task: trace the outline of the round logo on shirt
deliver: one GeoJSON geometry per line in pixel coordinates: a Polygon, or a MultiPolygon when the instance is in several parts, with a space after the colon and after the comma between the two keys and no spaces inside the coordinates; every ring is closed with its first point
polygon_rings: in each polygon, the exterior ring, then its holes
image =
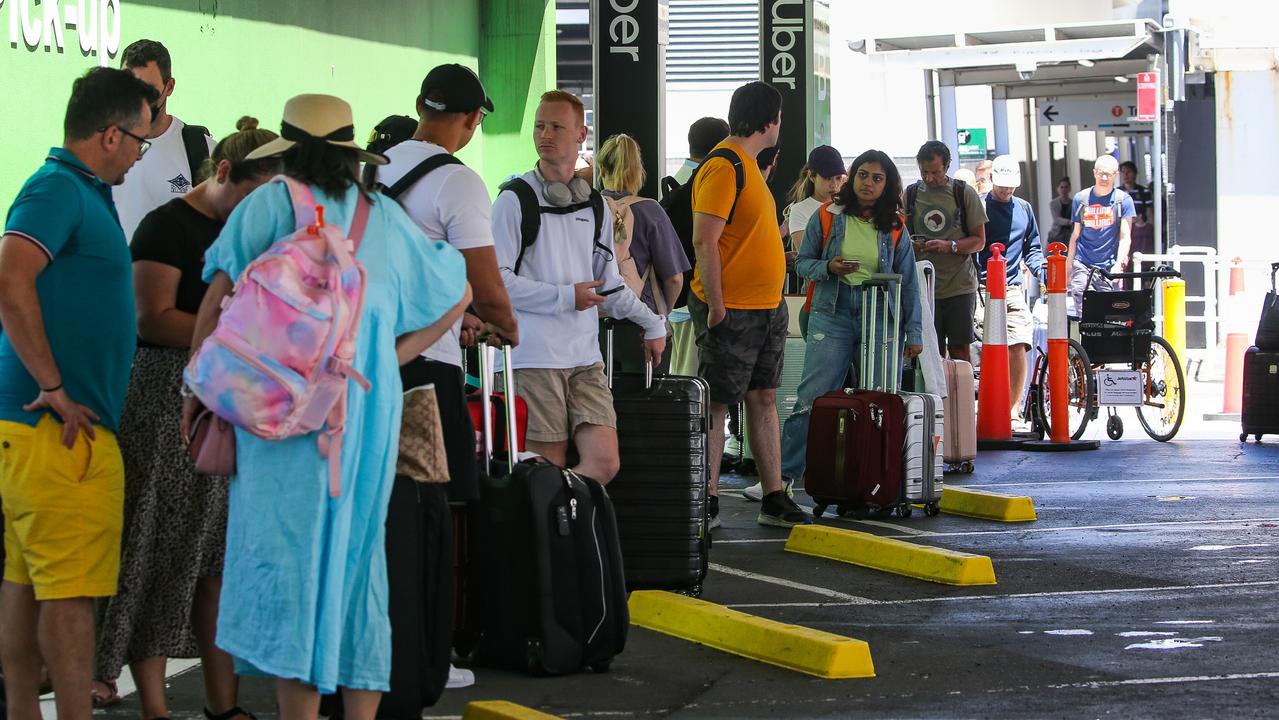
{"type": "Polygon", "coordinates": [[[940,233],[946,226],[946,215],[941,209],[934,209],[927,212],[923,217],[923,223],[926,230],[933,233],[940,233]]]}

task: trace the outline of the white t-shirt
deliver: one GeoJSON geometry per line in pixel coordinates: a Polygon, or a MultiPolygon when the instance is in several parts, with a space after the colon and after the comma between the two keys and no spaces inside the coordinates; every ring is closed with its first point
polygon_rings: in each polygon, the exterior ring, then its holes
{"type": "Polygon", "coordinates": [[[788,234],[792,235],[797,232],[803,232],[812,216],[821,206],[821,202],[810,196],[789,206],[788,223],[788,234]]]}
{"type": "MultiPolygon", "coordinates": [[[[460,251],[475,248],[492,246],[491,205],[487,188],[477,173],[464,165],[454,164],[438,167],[413,185],[396,199],[429,238],[445,241],[460,251]]],[[[436,144],[411,139],[394,146],[385,153],[391,163],[378,168],[377,181],[389,187],[426,159],[447,152],[444,148],[436,144]]],[[[461,367],[463,362],[460,340],[461,319],[421,356],[425,358],[461,367]]]]}
{"type": "MultiPolygon", "coordinates": [[[[162,135],[150,140],[151,146],[145,155],[133,165],[126,175],[123,184],[113,188],[113,198],[126,239],[130,241],[141,220],[153,210],[175,198],[186,194],[194,187],[194,170],[190,168],[182,136],[182,129],[186,124],[172,115],[169,127],[162,135]]],[[[210,154],[215,144],[211,137],[206,137],[210,154]]]]}

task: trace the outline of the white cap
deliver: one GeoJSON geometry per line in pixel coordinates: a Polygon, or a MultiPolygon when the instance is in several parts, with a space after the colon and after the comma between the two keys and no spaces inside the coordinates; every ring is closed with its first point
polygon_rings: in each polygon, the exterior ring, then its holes
{"type": "Polygon", "coordinates": [[[1019,162],[1012,155],[1001,155],[994,159],[992,170],[992,181],[995,186],[1014,188],[1020,187],[1021,180],[1019,162]]]}

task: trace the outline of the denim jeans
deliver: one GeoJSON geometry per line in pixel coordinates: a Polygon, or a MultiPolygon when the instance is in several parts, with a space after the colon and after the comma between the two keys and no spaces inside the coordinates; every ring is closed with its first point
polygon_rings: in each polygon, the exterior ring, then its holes
{"type": "Polygon", "coordinates": [[[862,290],[841,282],[835,314],[814,312],[809,316],[803,374],[801,378],[793,411],[782,427],[781,473],[791,478],[802,478],[806,463],[806,450],[811,408],[815,399],[829,392],[843,388],[845,379],[858,357],[860,352],[862,290]]]}

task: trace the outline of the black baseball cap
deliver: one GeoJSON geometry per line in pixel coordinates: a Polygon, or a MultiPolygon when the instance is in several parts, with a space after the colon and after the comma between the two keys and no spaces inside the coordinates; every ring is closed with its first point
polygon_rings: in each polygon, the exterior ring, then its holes
{"type": "Polygon", "coordinates": [[[467,113],[482,108],[487,112],[494,112],[494,107],[476,73],[470,69],[460,64],[444,64],[436,67],[429,72],[422,82],[420,96],[426,107],[437,111],[467,113]],[[432,94],[436,99],[429,99],[432,94]]]}

